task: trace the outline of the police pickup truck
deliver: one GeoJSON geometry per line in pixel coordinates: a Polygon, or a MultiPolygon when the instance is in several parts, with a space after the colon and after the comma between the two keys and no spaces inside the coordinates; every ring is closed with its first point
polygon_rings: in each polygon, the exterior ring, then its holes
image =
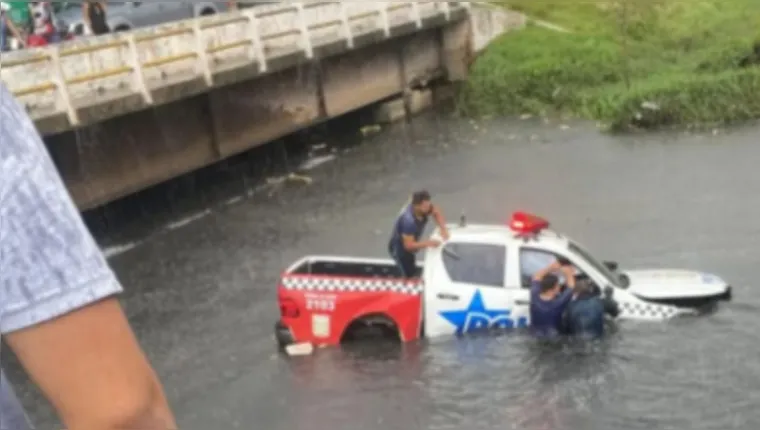
{"type": "MultiPolygon", "coordinates": [[[[680,315],[697,313],[731,297],[731,287],[718,276],[694,271],[664,269],[619,271],[615,262],[599,261],[576,242],[549,229],[549,222],[540,217],[517,211],[506,225],[468,225],[462,220],[459,225],[450,227],[450,238],[437,248],[427,250],[419,277],[410,279],[399,278],[392,260],[330,256],[307,256],[292,264],[281,276],[278,292],[280,318],[275,327],[275,334],[280,346],[306,343],[316,346],[336,345],[368,328],[381,328],[391,332],[404,342],[419,338],[465,333],[478,330],[519,328],[529,326],[530,287],[532,275],[561,256],[573,263],[577,279],[587,279],[600,289],[611,289],[620,309],[619,319],[666,320],[680,315]]],[[[432,237],[441,239],[437,229],[432,237]]]]}

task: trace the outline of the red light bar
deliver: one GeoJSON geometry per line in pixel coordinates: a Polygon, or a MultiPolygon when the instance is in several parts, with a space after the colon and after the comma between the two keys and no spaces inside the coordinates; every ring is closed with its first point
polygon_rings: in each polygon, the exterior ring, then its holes
{"type": "Polygon", "coordinates": [[[527,235],[531,234],[534,235],[549,227],[549,222],[543,218],[529,213],[519,211],[513,213],[509,224],[509,228],[520,235],[527,235]]]}

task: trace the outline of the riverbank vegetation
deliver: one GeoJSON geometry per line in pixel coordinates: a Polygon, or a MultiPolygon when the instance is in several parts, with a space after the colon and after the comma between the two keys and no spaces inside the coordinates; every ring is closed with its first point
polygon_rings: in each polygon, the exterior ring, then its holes
{"type": "Polygon", "coordinates": [[[524,29],[506,34],[494,41],[473,64],[470,78],[461,95],[461,106],[466,113],[474,115],[515,114],[547,114],[556,111],[601,121],[615,131],[635,127],[652,128],[675,125],[705,125],[733,123],[760,117],[760,2],[756,0],[620,0],[585,2],[581,0],[511,0],[497,2],[524,13],[534,21],[524,29]],[[568,29],[563,32],[536,25],[537,19],[568,29]]]}

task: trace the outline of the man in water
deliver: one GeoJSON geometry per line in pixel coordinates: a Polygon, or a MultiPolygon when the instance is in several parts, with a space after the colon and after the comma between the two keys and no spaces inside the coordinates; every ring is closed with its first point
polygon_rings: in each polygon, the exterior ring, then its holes
{"type": "MultiPolygon", "coordinates": [[[[0,80],[0,333],[4,342],[12,349],[30,378],[54,407],[65,428],[110,430],[121,429],[162,430],[175,429],[176,425],[160,382],[141,348],[116,297],[122,287],[87,229],[31,119],[0,80]]],[[[32,427],[7,380],[0,372],[0,429],[27,430],[32,427]]]]}
{"type": "Polygon", "coordinates": [[[605,329],[605,314],[609,315],[613,318],[617,317],[619,313],[618,305],[612,298],[613,289],[609,288],[605,289],[604,297],[601,297],[597,288],[587,281],[582,281],[575,287],[575,297],[568,305],[566,311],[566,325],[568,334],[586,339],[598,339],[603,337],[605,329]]]}
{"type": "Polygon", "coordinates": [[[573,297],[573,290],[575,286],[575,272],[571,263],[562,264],[558,261],[555,261],[535,274],[531,288],[530,313],[531,329],[534,334],[540,337],[556,337],[563,333],[563,319],[565,310],[573,297]],[[568,287],[562,291],[558,274],[564,275],[568,287]]]}
{"type": "Polygon", "coordinates": [[[404,207],[396,220],[388,246],[389,253],[396,263],[402,277],[408,278],[417,276],[417,271],[415,255],[419,250],[426,248],[434,248],[440,246],[440,241],[433,239],[420,241],[421,236],[427,224],[428,218],[432,216],[440,230],[443,241],[448,240],[449,236],[443,216],[436,206],[432,205],[430,193],[424,190],[413,193],[410,205],[404,207]]]}

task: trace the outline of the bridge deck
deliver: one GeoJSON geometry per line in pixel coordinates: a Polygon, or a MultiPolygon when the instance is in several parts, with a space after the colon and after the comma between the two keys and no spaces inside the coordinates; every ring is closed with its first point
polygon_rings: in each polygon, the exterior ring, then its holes
{"type": "Polygon", "coordinates": [[[25,105],[43,134],[53,134],[99,122],[110,118],[205,92],[211,88],[238,82],[283,69],[312,58],[329,56],[452,20],[465,19],[469,2],[408,1],[404,2],[358,2],[304,2],[267,5],[125,32],[79,39],[47,47],[30,49],[3,54],[0,64],[0,77],[25,105]]]}

